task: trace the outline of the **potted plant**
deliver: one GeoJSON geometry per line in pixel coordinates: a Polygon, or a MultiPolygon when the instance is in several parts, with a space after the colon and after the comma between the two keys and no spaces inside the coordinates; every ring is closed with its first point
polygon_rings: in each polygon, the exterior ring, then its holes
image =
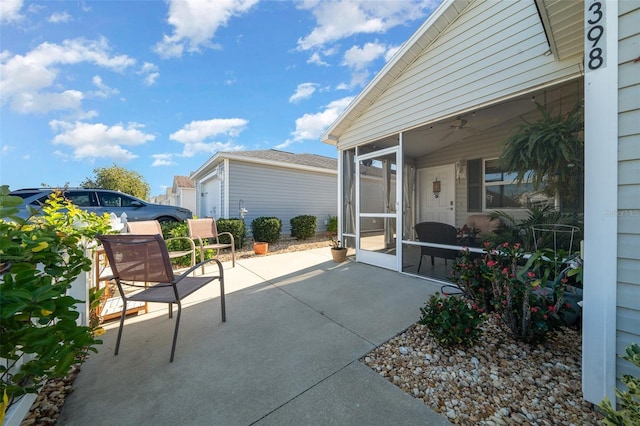
{"type": "Polygon", "coordinates": [[[334,262],[340,263],[346,260],[347,251],[347,247],[342,247],[340,241],[336,239],[329,233],[328,236],[332,243],[331,252],[334,262]]]}
{"type": "Polygon", "coordinates": [[[268,243],[266,242],[260,242],[254,241],[253,245],[254,253],[257,254],[266,254],[268,250],[268,243]]]}

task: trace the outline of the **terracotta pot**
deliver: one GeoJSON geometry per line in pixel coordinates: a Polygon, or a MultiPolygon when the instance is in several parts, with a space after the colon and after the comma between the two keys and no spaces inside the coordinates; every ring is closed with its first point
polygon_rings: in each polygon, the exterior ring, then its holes
{"type": "Polygon", "coordinates": [[[331,252],[334,262],[339,262],[337,263],[343,262],[346,260],[347,250],[347,248],[331,248],[331,252]]]}
{"type": "Polygon", "coordinates": [[[254,247],[254,253],[257,254],[266,254],[268,250],[268,243],[266,242],[254,242],[253,249],[254,247]]]}

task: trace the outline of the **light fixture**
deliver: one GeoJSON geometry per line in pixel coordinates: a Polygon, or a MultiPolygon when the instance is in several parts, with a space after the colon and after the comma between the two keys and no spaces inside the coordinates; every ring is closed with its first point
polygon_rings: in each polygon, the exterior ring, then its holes
{"type": "Polygon", "coordinates": [[[441,181],[439,181],[436,177],[436,179],[433,183],[433,190],[434,198],[439,198],[439,195],[441,191],[441,181]]]}

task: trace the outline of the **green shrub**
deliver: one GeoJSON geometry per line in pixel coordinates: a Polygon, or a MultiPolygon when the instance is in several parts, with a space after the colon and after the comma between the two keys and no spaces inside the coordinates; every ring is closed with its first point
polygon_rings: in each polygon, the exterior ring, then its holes
{"type": "Polygon", "coordinates": [[[64,199],[59,192],[53,192],[42,207],[43,215],[24,220],[15,216],[23,199],[9,195],[9,187],[4,185],[0,187],[0,250],[4,273],[0,281],[0,357],[5,359],[0,366],[0,398],[6,393],[9,407],[20,395],[36,392],[41,384],[50,378],[65,376],[73,364],[83,360],[87,350],[96,351],[94,346],[102,342],[94,338],[100,330],[85,326],[78,326],[76,322],[80,314],[75,309],[76,304],[83,302],[66,295],[72,284],[81,273],[90,271],[92,260],[85,255],[85,245],[99,233],[106,233],[110,229],[108,217],[85,212],[64,199]],[[30,354],[34,358],[16,367],[23,354],[30,354]]]}
{"type": "Polygon", "coordinates": [[[296,239],[303,240],[313,237],[315,234],[317,219],[314,215],[301,215],[290,219],[291,229],[291,236],[296,239]]]}
{"type": "MultiPolygon", "coordinates": [[[[173,222],[165,222],[161,223],[161,230],[169,251],[183,251],[190,250],[190,246],[189,242],[183,239],[173,240],[169,241],[170,238],[189,237],[188,225],[186,221],[180,222],[171,221],[173,222]]],[[[190,254],[177,258],[171,259],[172,265],[180,267],[190,266],[191,258],[190,254]]]]}
{"type": "Polygon", "coordinates": [[[252,221],[251,226],[254,241],[273,243],[279,239],[282,226],[282,221],[276,217],[258,217],[252,221]]]}
{"type": "Polygon", "coordinates": [[[338,230],[338,220],[337,216],[332,216],[329,218],[329,222],[327,228],[327,232],[330,233],[336,234],[338,230]]]}
{"type": "MultiPolygon", "coordinates": [[[[246,228],[245,224],[243,220],[238,218],[234,218],[222,219],[222,218],[216,221],[218,233],[229,232],[234,236],[235,249],[240,249],[244,245],[244,241],[246,237],[246,228]]],[[[220,237],[220,243],[230,243],[230,238],[225,235],[220,237]]]]}
{"type": "MultiPolygon", "coordinates": [[[[601,402],[600,407],[605,415],[603,424],[609,426],[631,426],[640,424],[640,378],[629,375],[623,375],[621,380],[628,389],[625,391],[615,390],[616,396],[620,403],[620,410],[614,410],[611,403],[607,397],[601,402]]],[[[640,346],[635,343],[626,348],[626,354],[620,357],[632,363],[640,369],[640,346]]]]}
{"type": "Polygon", "coordinates": [[[440,344],[451,346],[459,345],[464,346],[472,346],[482,334],[482,330],[480,327],[484,320],[484,315],[478,310],[471,307],[465,299],[457,296],[448,296],[443,298],[438,292],[431,296],[425,307],[420,308],[422,316],[418,323],[426,325],[435,340],[440,344]]]}

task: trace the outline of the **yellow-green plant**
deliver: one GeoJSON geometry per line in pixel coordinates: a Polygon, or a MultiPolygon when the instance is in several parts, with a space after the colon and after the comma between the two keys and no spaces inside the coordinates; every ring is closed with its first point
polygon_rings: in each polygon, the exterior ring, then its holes
{"type": "MultiPolygon", "coordinates": [[[[636,377],[629,375],[623,375],[621,380],[626,386],[628,390],[625,391],[615,390],[616,396],[620,403],[620,410],[614,410],[610,401],[607,396],[601,403],[600,407],[605,415],[603,424],[610,426],[631,426],[640,425],[640,377],[636,377]]],[[[635,343],[626,348],[626,354],[620,357],[632,363],[640,369],[640,346],[635,343]]]]}
{"type": "Polygon", "coordinates": [[[35,392],[43,382],[52,377],[63,377],[87,350],[96,351],[94,346],[102,342],[95,339],[94,332],[91,327],[77,325],[79,314],[74,308],[77,303],[83,302],[66,294],[79,274],[91,270],[91,260],[85,254],[86,244],[90,243],[97,233],[109,232],[108,216],[101,217],[81,210],[63,198],[60,193],[53,193],[42,208],[42,214],[24,219],[17,216],[18,207],[23,202],[21,198],[9,195],[9,187],[3,184],[0,188],[0,262],[3,266],[3,273],[0,279],[0,352],[0,396],[6,393],[8,400],[5,409],[20,395],[35,392]]]}

